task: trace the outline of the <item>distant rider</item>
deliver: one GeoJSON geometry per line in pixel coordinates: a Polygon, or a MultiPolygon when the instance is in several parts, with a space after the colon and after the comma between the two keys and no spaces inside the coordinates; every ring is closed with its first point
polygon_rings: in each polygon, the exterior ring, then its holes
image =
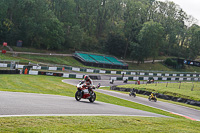
{"type": "Polygon", "coordinates": [[[136,91],[134,87],[131,92],[131,95],[136,95],[136,91]]]}
{"type": "Polygon", "coordinates": [[[151,94],[151,98],[154,98],[155,97],[155,93],[153,91],[151,94]]]}
{"type": "Polygon", "coordinates": [[[133,87],[132,92],[135,92],[135,88],[134,89],[133,87]]]}

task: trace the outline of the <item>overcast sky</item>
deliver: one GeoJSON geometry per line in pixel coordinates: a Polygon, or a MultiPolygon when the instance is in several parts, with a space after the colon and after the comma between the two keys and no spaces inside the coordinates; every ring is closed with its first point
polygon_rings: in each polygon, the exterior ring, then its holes
{"type": "MultiPolygon", "coordinates": [[[[183,10],[184,11],[189,15],[191,15],[198,20],[198,24],[200,25],[200,0],[168,0],[168,1],[172,1],[180,6],[183,10]]],[[[160,1],[165,1],[167,0],[157,0],[160,1]]]]}

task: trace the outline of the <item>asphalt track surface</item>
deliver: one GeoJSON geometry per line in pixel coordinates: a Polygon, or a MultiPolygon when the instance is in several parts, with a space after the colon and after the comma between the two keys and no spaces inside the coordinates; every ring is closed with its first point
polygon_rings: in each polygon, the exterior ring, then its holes
{"type": "MultiPolygon", "coordinates": [[[[146,98],[138,97],[137,95],[134,99],[134,97],[130,97],[128,94],[124,94],[117,92],[110,91],[99,89],[98,89],[95,91],[102,93],[116,97],[127,100],[138,103],[152,107],[160,109],[168,112],[182,116],[192,120],[195,120],[200,121],[200,111],[195,109],[190,108],[178,105],[165,102],[158,101],[156,102],[151,102],[146,98]]],[[[99,82],[102,85],[106,86],[110,86],[109,80],[103,80],[97,81],[97,80],[92,82],[97,85],[99,82]]],[[[77,83],[80,81],[73,79],[65,79],[67,80],[63,80],[63,82],[73,85],[79,84],[77,83]]],[[[123,81],[116,81],[115,80],[114,85],[119,85],[124,84],[123,81]]],[[[130,83],[131,85],[131,82],[127,82],[130,83]]]]}
{"type": "Polygon", "coordinates": [[[89,100],[82,100],[79,102],[74,99],[76,98],[71,97],[54,95],[42,94],[25,93],[15,92],[6,92],[0,91],[0,117],[22,116],[133,116],[154,117],[167,117],[162,115],[161,115],[143,111],[111,104],[95,101],[94,103],[90,103],[89,100]]]}

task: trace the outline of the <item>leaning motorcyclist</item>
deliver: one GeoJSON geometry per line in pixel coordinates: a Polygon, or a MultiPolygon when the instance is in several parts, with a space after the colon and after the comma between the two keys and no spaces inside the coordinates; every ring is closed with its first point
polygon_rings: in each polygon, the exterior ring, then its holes
{"type": "Polygon", "coordinates": [[[134,96],[135,95],[136,97],[136,92],[135,88],[133,88],[129,95],[133,95],[134,96]]]}
{"type": "Polygon", "coordinates": [[[155,97],[155,93],[153,91],[150,96],[152,97],[150,98],[154,98],[155,97]]]}
{"type": "Polygon", "coordinates": [[[134,93],[136,92],[135,88],[133,88],[131,92],[134,93]]]}
{"type": "Polygon", "coordinates": [[[91,78],[87,75],[85,75],[83,80],[82,83],[83,84],[87,86],[85,87],[88,87],[88,90],[90,94],[91,90],[94,86],[93,87],[93,82],[91,78]]]}

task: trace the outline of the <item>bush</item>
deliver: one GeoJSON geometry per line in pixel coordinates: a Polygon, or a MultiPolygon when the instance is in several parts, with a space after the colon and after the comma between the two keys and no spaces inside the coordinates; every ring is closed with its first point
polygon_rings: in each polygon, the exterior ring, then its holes
{"type": "Polygon", "coordinates": [[[165,64],[169,66],[171,66],[175,68],[179,65],[178,64],[177,61],[172,60],[171,58],[167,58],[165,61],[165,64]]]}

